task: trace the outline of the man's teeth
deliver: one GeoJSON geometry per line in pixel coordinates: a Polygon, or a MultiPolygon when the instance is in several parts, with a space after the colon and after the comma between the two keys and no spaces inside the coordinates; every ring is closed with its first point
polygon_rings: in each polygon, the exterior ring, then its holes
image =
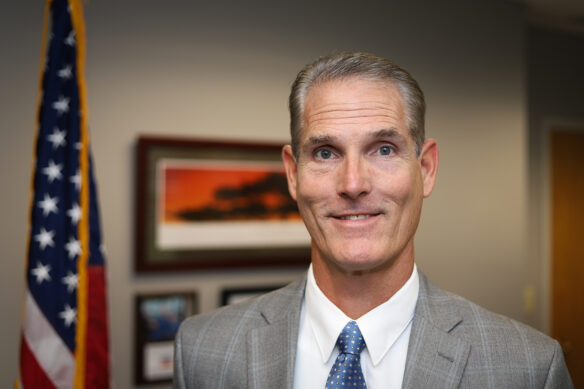
{"type": "Polygon", "coordinates": [[[339,218],[341,219],[344,220],[362,220],[370,217],[373,215],[351,215],[347,216],[343,216],[339,218]]]}

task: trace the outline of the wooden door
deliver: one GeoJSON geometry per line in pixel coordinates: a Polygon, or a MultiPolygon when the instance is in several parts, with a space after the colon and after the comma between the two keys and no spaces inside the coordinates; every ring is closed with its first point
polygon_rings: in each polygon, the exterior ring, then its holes
{"type": "Polygon", "coordinates": [[[566,129],[558,129],[551,132],[552,231],[552,336],[560,341],[564,350],[566,361],[576,388],[584,388],[584,300],[584,129],[577,131],[566,129]]]}

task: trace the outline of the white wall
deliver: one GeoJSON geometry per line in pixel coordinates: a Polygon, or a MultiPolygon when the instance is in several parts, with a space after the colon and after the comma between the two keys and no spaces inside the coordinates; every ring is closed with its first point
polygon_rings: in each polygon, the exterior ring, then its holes
{"type": "MultiPolygon", "coordinates": [[[[134,151],[136,137],[145,134],[279,141],[288,140],[286,100],[290,84],[300,67],[323,53],[342,50],[366,50],[387,57],[408,68],[418,79],[428,98],[427,135],[437,139],[442,153],[436,192],[426,203],[417,243],[417,264],[439,285],[517,319],[532,321],[522,310],[521,290],[530,281],[523,270],[526,266],[526,201],[527,195],[526,96],[524,81],[524,22],[522,10],[505,2],[476,0],[360,2],[341,1],[299,2],[250,1],[209,4],[204,1],[138,1],[91,1],[85,7],[88,45],[87,68],[91,135],[109,265],[109,285],[115,384],[119,388],[132,387],[133,367],[132,298],[138,291],[197,289],[204,311],[216,306],[219,291],[223,286],[286,281],[299,276],[300,269],[280,269],[141,276],[133,272],[134,151]]],[[[20,306],[24,285],[22,276],[27,228],[28,201],[42,17],[41,2],[16,2],[4,7],[0,16],[1,70],[0,156],[2,191],[0,205],[3,262],[0,273],[3,319],[0,330],[4,351],[0,356],[0,386],[7,386],[17,373],[20,306]]]]}

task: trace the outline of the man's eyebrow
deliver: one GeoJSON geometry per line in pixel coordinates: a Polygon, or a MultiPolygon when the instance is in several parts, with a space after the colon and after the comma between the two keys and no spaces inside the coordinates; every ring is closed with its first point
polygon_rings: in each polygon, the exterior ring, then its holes
{"type": "Polygon", "coordinates": [[[403,138],[403,135],[395,128],[392,127],[387,129],[382,129],[373,133],[372,137],[375,138],[403,138]]]}
{"type": "Polygon", "coordinates": [[[332,137],[328,135],[317,135],[313,136],[310,136],[307,140],[306,145],[311,146],[319,145],[327,143],[331,143],[333,141],[333,137],[332,137]]]}
{"type": "MultiPolygon", "coordinates": [[[[371,138],[375,139],[386,138],[392,138],[403,141],[406,141],[404,135],[399,132],[395,127],[391,127],[389,128],[383,129],[376,131],[371,134],[371,138]]],[[[308,138],[304,146],[307,147],[316,146],[329,143],[334,143],[335,137],[328,135],[313,135],[308,138]]]]}

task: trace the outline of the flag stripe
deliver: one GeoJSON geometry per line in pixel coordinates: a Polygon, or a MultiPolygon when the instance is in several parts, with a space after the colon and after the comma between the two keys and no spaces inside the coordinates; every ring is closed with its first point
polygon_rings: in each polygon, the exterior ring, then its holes
{"type": "MultiPolygon", "coordinates": [[[[60,388],[72,387],[71,383],[74,375],[75,365],[73,356],[67,347],[40,310],[31,294],[27,293],[25,299],[25,310],[27,319],[24,324],[23,329],[23,341],[27,346],[27,350],[36,356],[36,364],[41,367],[50,381],[60,388]]],[[[24,388],[36,388],[40,386],[27,386],[24,381],[28,376],[35,375],[30,373],[22,376],[24,388]]]]}
{"type": "Polygon", "coordinates": [[[23,336],[21,339],[20,366],[26,366],[26,371],[30,372],[21,378],[21,386],[24,388],[42,388],[49,389],[56,388],[38,363],[34,355],[30,350],[26,341],[23,336]]]}
{"type": "Polygon", "coordinates": [[[88,311],[87,340],[86,338],[87,350],[90,351],[91,358],[87,358],[87,364],[85,380],[87,388],[107,388],[109,384],[109,337],[107,331],[103,330],[107,328],[107,307],[105,303],[106,286],[105,281],[105,268],[102,266],[90,266],[88,268],[88,288],[89,292],[88,301],[88,305],[92,308],[88,311]]]}

